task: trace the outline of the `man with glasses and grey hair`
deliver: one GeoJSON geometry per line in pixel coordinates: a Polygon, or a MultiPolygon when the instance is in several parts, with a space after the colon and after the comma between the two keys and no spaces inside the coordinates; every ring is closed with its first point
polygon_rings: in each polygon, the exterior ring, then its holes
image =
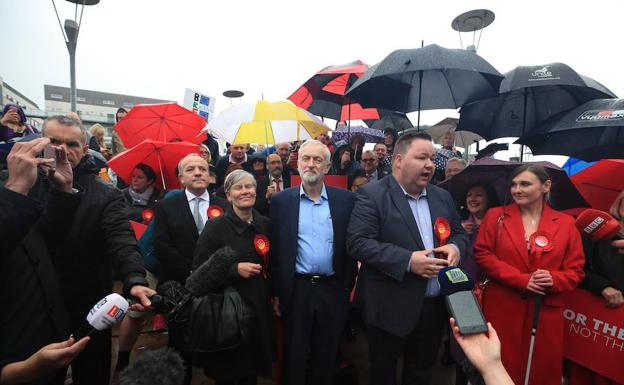
{"type": "Polygon", "coordinates": [[[330,167],[330,153],[326,146],[317,140],[309,140],[302,144],[298,152],[298,169],[303,184],[285,190],[272,196],[270,211],[272,226],[270,270],[275,299],[275,312],[283,318],[284,332],[284,366],[283,383],[291,385],[308,384],[323,385],[332,383],[336,367],[336,356],[342,331],[345,325],[349,304],[349,293],[353,286],[356,269],[355,261],[348,256],[346,248],[346,230],[355,201],[355,195],[347,190],[326,186],[323,180],[330,167]]]}
{"type": "MultiPolygon", "coordinates": [[[[73,170],[73,187],[81,192],[81,201],[77,209],[74,222],[64,242],[50,250],[50,255],[58,275],[64,302],[69,313],[71,328],[74,332],[85,324],[85,318],[94,304],[113,291],[113,270],[124,283],[124,295],[138,298],[141,304],[133,306],[133,310],[140,311],[151,304],[148,297],[156,293],[147,284],[141,255],[132,229],[127,218],[127,203],[121,191],[101,180],[98,175],[99,169],[88,151],[87,136],[79,121],[67,116],[54,116],[47,119],[43,126],[42,134],[53,146],[62,147],[73,170]]],[[[111,329],[91,335],[91,341],[83,352],[72,364],[72,373],[75,383],[86,384],[109,384],[111,353],[111,329]]],[[[41,176],[30,195],[45,204],[51,185],[49,179],[41,176]]]]}

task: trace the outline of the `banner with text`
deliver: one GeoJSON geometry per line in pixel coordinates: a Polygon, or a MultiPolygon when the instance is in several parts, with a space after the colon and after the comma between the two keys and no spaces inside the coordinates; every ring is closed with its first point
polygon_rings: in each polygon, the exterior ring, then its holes
{"type": "Polygon", "coordinates": [[[584,290],[579,289],[564,294],[565,305],[564,310],[564,357],[597,373],[619,383],[624,383],[624,307],[615,308],[607,308],[603,299],[584,290]]]}
{"type": "Polygon", "coordinates": [[[201,116],[208,121],[213,117],[215,105],[215,98],[198,92],[194,90],[187,88],[185,91],[184,101],[183,106],[188,109],[201,116]]]}

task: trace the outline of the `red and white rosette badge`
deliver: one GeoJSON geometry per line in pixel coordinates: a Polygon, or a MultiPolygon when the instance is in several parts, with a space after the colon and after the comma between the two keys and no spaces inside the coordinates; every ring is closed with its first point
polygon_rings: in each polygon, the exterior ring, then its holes
{"type": "Polygon", "coordinates": [[[268,278],[266,273],[268,266],[268,256],[270,248],[270,243],[268,239],[265,235],[261,234],[257,234],[254,238],[254,245],[257,253],[261,255],[263,259],[264,265],[262,270],[264,278],[268,278]]]}
{"type": "Polygon", "coordinates": [[[141,216],[145,223],[148,224],[153,220],[154,216],[154,211],[150,209],[144,209],[141,214],[141,216]]]}
{"type": "Polygon", "coordinates": [[[223,208],[217,205],[210,205],[207,210],[207,214],[209,219],[213,219],[220,216],[224,214],[224,212],[223,208]]]}
{"type": "Polygon", "coordinates": [[[542,254],[542,253],[552,251],[554,246],[552,238],[547,234],[541,231],[537,231],[531,235],[529,239],[529,243],[530,249],[536,260],[539,260],[542,254]]]}
{"type": "MultiPolygon", "coordinates": [[[[444,218],[439,217],[435,220],[434,227],[434,231],[439,240],[439,245],[442,246],[446,245],[447,241],[451,234],[451,227],[448,221],[444,218]]],[[[435,256],[439,258],[443,258],[446,256],[440,254],[435,256]]]]}

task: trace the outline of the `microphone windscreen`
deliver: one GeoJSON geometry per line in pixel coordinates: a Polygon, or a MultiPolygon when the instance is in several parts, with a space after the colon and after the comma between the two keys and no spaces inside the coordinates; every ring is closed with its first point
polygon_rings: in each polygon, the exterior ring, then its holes
{"type": "Polygon", "coordinates": [[[226,285],[230,278],[230,274],[232,267],[237,261],[237,256],[235,251],[230,247],[226,246],[217,250],[203,263],[190,274],[185,284],[185,288],[191,292],[196,297],[200,297],[208,294],[226,285]]]}
{"type": "Polygon", "coordinates": [[[108,295],[98,302],[90,311],[86,318],[88,323],[96,330],[104,330],[111,327],[122,319],[128,310],[129,304],[122,296],[116,293],[113,293],[108,295]]]}
{"type": "Polygon", "coordinates": [[[169,349],[163,349],[146,351],[133,363],[121,372],[119,380],[119,385],[182,385],[184,381],[185,373],[183,361],[179,354],[169,349]]]}
{"type": "Polygon", "coordinates": [[[621,228],[620,223],[612,216],[610,214],[600,210],[592,209],[585,209],[578,217],[574,223],[581,234],[595,241],[601,241],[613,239],[617,235],[621,228]]]}
{"type": "Polygon", "coordinates": [[[448,266],[439,271],[438,276],[438,281],[440,285],[440,295],[446,296],[461,291],[471,291],[474,286],[474,282],[472,278],[460,268],[456,267],[452,267],[448,266]]]}

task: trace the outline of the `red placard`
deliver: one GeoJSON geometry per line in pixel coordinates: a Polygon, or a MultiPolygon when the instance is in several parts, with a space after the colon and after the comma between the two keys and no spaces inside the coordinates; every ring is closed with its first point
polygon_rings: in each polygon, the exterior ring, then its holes
{"type": "Polygon", "coordinates": [[[618,383],[624,383],[624,325],[624,307],[614,308],[607,308],[603,299],[584,290],[578,289],[571,292],[564,293],[564,357],[618,383]]]}
{"type": "MultiPolygon", "coordinates": [[[[348,184],[348,180],[346,175],[325,175],[323,180],[324,180],[325,185],[341,188],[347,189],[348,184]]],[[[291,187],[297,186],[301,184],[301,177],[298,175],[291,175],[291,187]]]]}
{"type": "Polygon", "coordinates": [[[146,230],[148,226],[144,224],[134,221],[131,220],[130,223],[134,231],[135,237],[137,240],[141,240],[140,239],[146,230]]]}

